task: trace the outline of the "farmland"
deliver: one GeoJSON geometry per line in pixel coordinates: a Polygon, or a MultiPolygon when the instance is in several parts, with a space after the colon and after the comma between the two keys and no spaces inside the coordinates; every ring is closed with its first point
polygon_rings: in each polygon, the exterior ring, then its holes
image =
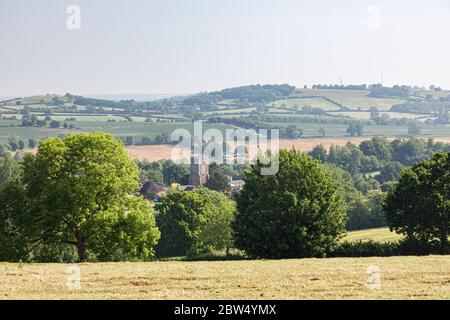
{"type": "Polygon", "coordinates": [[[368,109],[371,107],[376,107],[380,110],[389,110],[393,105],[402,103],[406,100],[399,99],[383,98],[374,98],[368,96],[369,91],[361,90],[347,90],[325,89],[298,89],[293,95],[302,97],[303,96],[309,97],[310,96],[327,97],[333,100],[354,110],[361,109],[368,109]]]}
{"type": "MultiPolygon", "coordinates": [[[[38,140],[52,136],[66,135],[70,133],[103,131],[118,137],[132,137],[134,146],[142,144],[142,138],[154,140],[157,135],[168,134],[178,128],[192,130],[192,120],[203,120],[205,128],[215,127],[221,130],[238,127],[237,123],[241,120],[252,123],[255,127],[276,128],[283,130],[290,126],[301,130],[301,138],[323,138],[328,139],[348,137],[347,128],[352,121],[364,123],[363,136],[383,136],[400,137],[410,135],[409,127],[412,121],[420,124],[421,128],[414,135],[426,137],[443,137],[450,136],[450,125],[434,123],[438,117],[431,109],[418,112],[400,112],[392,110],[393,106],[425,100],[427,96],[433,104],[450,95],[448,91],[435,92],[431,91],[414,91],[408,98],[374,97],[369,90],[317,89],[296,89],[289,93],[274,92],[281,97],[267,101],[259,97],[258,87],[253,87],[249,98],[252,102],[239,98],[249,87],[224,89],[224,98],[218,100],[216,92],[210,102],[208,94],[201,94],[184,97],[169,98],[153,102],[138,102],[131,100],[122,102],[87,98],[68,94],[61,96],[53,94],[11,99],[0,103],[0,143],[6,143],[11,134],[25,141],[31,138],[38,140]],[[32,118],[47,125],[23,125],[23,120],[32,118]],[[374,109],[383,120],[382,124],[374,120],[374,109]],[[48,124],[52,121],[59,123],[53,127],[48,124]],[[231,90],[236,97],[229,97],[231,90]],[[220,118],[210,123],[212,118],[220,118]]],[[[293,138],[282,132],[282,138],[293,138]]]]}
{"type": "Polygon", "coordinates": [[[169,261],[142,263],[110,263],[80,264],[81,272],[81,289],[70,289],[67,285],[71,265],[63,264],[0,264],[0,299],[7,299],[450,299],[450,293],[450,264],[447,256],[427,256],[425,257],[351,258],[274,260],[197,262],[169,261]],[[372,266],[379,268],[381,275],[381,289],[371,289],[367,286],[368,276],[367,269],[372,266]]]}

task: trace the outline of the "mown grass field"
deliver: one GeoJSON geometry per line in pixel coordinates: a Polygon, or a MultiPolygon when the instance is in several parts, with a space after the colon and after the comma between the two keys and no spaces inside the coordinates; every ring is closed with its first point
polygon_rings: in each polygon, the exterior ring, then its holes
{"type": "Polygon", "coordinates": [[[393,242],[401,239],[401,236],[394,232],[392,232],[387,228],[376,228],[374,229],[370,229],[354,231],[350,232],[344,237],[343,241],[353,242],[360,241],[372,241],[384,243],[387,242],[393,242]]]}
{"type": "Polygon", "coordinates": [[[379,98],[370,97],[367,95],[371,92],[362,90],[347,90],[325,89],[315,90],[317,89],[299,89],[292,95],[299,96],[325,96],[351,109],[355,110],[359,108],[365,109],[369,109],[371,107],[376,107],[380,110],[388,110],[394,105],[402,103],[406,101],[401,99],[379,98]]]}
{"type": "Polygon", "coordinates": [[[175,261],[139,263],[103,263],[79,265],[81,272],[81,289],[70,288],[67,284],[73,264],[0,264],[0,299],[450,299],[450,258],[443,256],[428,256],[424,257],[356,258],[274,260],[195,262],[175,261]],[[372,279],[368,271],[375,266],[381,273],[380,289],[372,289],[366,284],[372,279]]]}
{"type": "Polygon", "coordinates": [[[287,99],[277,100],[271,103],[268,104],[270,105],[277,106],[281,106],[283,105],[290,108],[296,106],[301,106],[299,107],[308,106],[324,109],[322,110],[339,110],[338,106],[323,99],[318,97],[319,98],[299,98],[287,99]]]}

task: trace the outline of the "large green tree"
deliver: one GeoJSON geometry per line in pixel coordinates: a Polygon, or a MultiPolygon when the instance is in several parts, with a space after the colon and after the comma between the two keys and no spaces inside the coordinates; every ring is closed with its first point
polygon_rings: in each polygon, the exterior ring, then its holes
{"type": "Polygon", "coordinates": [[[20,178],[20,174],[21,170],[20,166],[19,161],[15,160],[11,154],[10,153],[6,153],[3,158],[0,158],[0,185],[2,185],[9,182],[16,181],[20,178]]]}
{"type": "Polygon", "coordinates": [[[448,238],[450,234],[450,155],[443,153],[437,153],[428,161],[423,161],[403,171],[397,184],[389,191],[385,201],[384,208],[385,212],[390,228],[398,233],[406,235],[408,240],[419,242],[424,248],[436,241],[439,242],[442,253],[447,253],[449,249],[449,243],[448,238]]]}
{"type": "Polygon", "coordinates": [[[326,255],[335,245],[345,230],[345,207],[337,185],[332,178],[328,170],[318,161],[307,155],[294,150],[281,150],[279,154],[279,171],[274,175],[261,175],[262,163],[258,162],[246,173],[245,186],[237,200],[238,213],[233,226],[235,233],[236,246],[252,257],[273,258],[311,257],[326,255]]]}
{"type": "Polygon", "coordinates": [[[158,213],[156,217],[157,224],[161,232],[161,238],[158,244],[157,252],[159,256],[175,256],[194,255],[215,250],[227,249],[231,246],[233,241],[231,225],[235,215],[235,204],[221,193],[207,189],[199,189],[191,192],[187,191],[181,191],[171,192],[163,198],[161,203],[157,205],[158,213]]]}
{"type": "Polygon", "coordinates": [[[103,133],[70,135],[63,139],[51,138],[41,142],[36,155],[26,154],[23,163],[23,181],[28,204],[25,213],[28,219],[27,233],[31,235],[34,241],[51,244],[60,243],[70,244],[76,246],[80,261],[86,261],[88,250],[102,259],[111,258],[113,252],[120,251],[129,258],[147,259],[152,257],[153,249],[159,237],[151,207],[145,200],[137,196],[138,180],[138,167],[128,156],[122,143],[103,133]]]}
{"type": "Polygon", "coordinates": [[[216,171],[209,175],[209,176],[208,180],[205,185],[205,187],[209,188],[209,189],[221,192],[226,192],[230,191],[230,182],[227,176],[221,172],[217,171],[216,171]]]}
{"type": "Polygon", "coordinates": [[[379,160],[383,162],[391,161],[392,157],[392,151],[393,153],[392,147],[388,139],[384,137],[374,137],[369,140],[364,141],[360,143],[359,147],[362,152],[367,156],[375,156],[379,160]]]}
{"type": "Polygon", "coordinates": [[[376,178],[381,183],[383,183],[391,181],[395,181],[399,178],[402,171],[405,168],[401,163],[397,162],[388,162],[381,168],[380,173],[376,178]]]}
{"type": "Polygon", "coordinates": [[[23,220],[23,211],[26,206],[26,201],[23,188],[18,182],[10,182],[0,186],[0,200],[1,204],[0,211],[0,261],[12,261],[27,260],[28,254],[31,249],[31,245],[21,227],[20,226],[29,221],[23,220]]]}

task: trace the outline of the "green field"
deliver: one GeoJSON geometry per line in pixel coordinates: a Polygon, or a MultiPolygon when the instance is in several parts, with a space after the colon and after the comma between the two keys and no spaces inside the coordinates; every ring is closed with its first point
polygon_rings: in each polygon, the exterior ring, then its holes
{"type": "Polygon", "coordinates": [[[401,235],[395,234],[397,233],[392,232],[387,228],[376,228],[372,229],[353,231],[348,233],[343,240],[344,241],[352,242],[361,241],[372,241],[384,243],[387,242],[393,242],[401,239],[401,235]]]}
{"type": "Polygon", "coordinates": [[[268,105],[278,107],[285,105],[283,106],[290,108],[297,106],[301,107],[305,106],[309,106],[319,108],[327,111],[330,110],[339,110],[340,108],[336,105],[325,100],[321,98],[295,98],[291,99],[287,99],[279,100],[273,102],[268,105]]]}
{"type": "MultiPolygon", "coordinates": [[[[365,111],[336,111],[329,114],[348,117],[360,120],[369,120],[371,116],[371,112],[365,111]]],[[[422,117],[424,117],[424,115],[417,114],[411,113],[387,112],[382,112],[382,114],[386,113],[391,119],[399,119],[403,118],[412,119],[418,119],[422,117]]]]}
{"type": "Polygon", "coordinates": [[[450,264],[447,256],[427,256],[423,257],[350,258],[234,261],[194,262],[176,261],[137,263],[102,263],[80,264],[80,288],[70,287],[71,264],[20,264],[4,263],[0,264],[0,299],[202,299],[450,299],[450,264]],[[379,271],[381,276],[378,288],[370,287],[371,275],[368,271],[375,267],[379,271]]]}
{"type": "MultiPolygon", "coordinates": [[[[344,137],[348,136],[347,131],[348,125],[321,123],[298,123],[297,125],[303,132],[303,137],[307,138],[314,137],[320,137],[318,131],[321,127],[325,129],[327,138],[332,137],[344,137]]],[[[380,126],[372,125],[370,126],[365,126],[363,132],[363,136],[408,136],[408,126],[380,126]]],[[[423,126],[421,132],[421,137],[437,137],[450,136],[450,126],[423,126]]],[[[274,127],[291,125],[293,123],[271,123],[268,125],[273,125],[274,127]]]]}
{"type": "Polygon", "coordinates": [[[368,109],[371,107],[376,107],[380,110],[389,110],[394,105],[402,103],[406,101],[401,99],[379,98],[368,97],[369,91],[359,90],[347,90],[325,89],[298,89],[294,94],[294,96],[325,96],[351,109],[356,110],[359,108],[364,109],[368,109]]]}
{"type": "MultiPolygon", "coordinates": [[[[16,123],[17,125],[21,122],[8,120],[1,120],[0,125],[0,143],[6,143],[9,136],[14,135],[19,139],[26,140],[30,138],[38,140],[45,138],[57,136],[61,134],[81,133],[82,132],[106,132],[118,137],[125,136],[132,136],[138,140],[143,137],[149,137],[154,138],[159,134],[166,132],[170,134],[177,129],[186,129],[192,133],[194,125],[192,123],[164,122],[136,122],[122,121],[118,122],[96,121],[76,121],[77,129],[52,128],[30,127],[23,127],[19,126],[10,127],[8,123],[16,123]]],[[[234,128],[231,126],[220,124],[203,124],[203,132],[210,128],[220,129],[223,133],[225,129],[234,128]]]]}
{"type": "MultiPolygon", "coordinates": [[[[20,139],[26,140],[30,138],[38,140],[63,134],[86,132],[96,132],[100,131],[109,133],[115,136],[132,136],[138,139],[145,137],[149,137],[153,138],[157,135],[166,132],[170,134],[177,129],[187,129],[192,132],[193,128],[193,124],[184,122],[137,122],[119,121],[115,122],[99,121],[79,121],[75,122],[77,129],[70,130],[61,128],[19,127],[20,121],[6,120],[0,120],[0,143],[5,143],[10,135],[15,135],[20,139]],[[14,124],[17,126],[10,126],[14,124]]],[[[347,131],[348,125],[321,123],[298,123],[296,124],[303,132],[303,138],[320,137],[319,129],[324,128],[326,132],[326,138],[341,137],[348,137],[347,131]]],[[[404,126],[377,126],[373,125],[364,127],[364,136],[408,136],[408,127],[404,126]]],[[[423,126],[421,133],[421,137],[443,137],[450,136],[450,126],[423,126]]],[[[224,124],[203,124],[203,131],[211,128],[215,128],[222,131],[234,127],[224,124]]],[[[268,126],[273,128],[291,125],[293,123],[267,123],[268,126]]],[[[291,115],[301,117],[303,115],[291,115]]]]}
{"type": "MultiPolygon", "coordinates": [[[[179,109],[170,109],[162,111],[158,109],[131,110],[128,115],[123,109],[110,107],[103,103],[101,108],[96,109],[89,105],[74,105],[75,101],[68,96],[41,95],[0,102],[0,143],[5,143],[10,135],[14,135],[23,140],[31,138],[38,140],[48,137],[72,133],[101,131],[112,134],[118,137],[129,136],[135,137],[134,143],[139,143],[142,137],[155,138],[158,134],[169,133],[179,128],[192,130],[191,115],[179,109]],[[63,122],[69,119],[76,129],[68,130],[62,128],[20,127],[24,107],[30,108],[30,112],[42,120],[49,110],[51,119],[63,122]],[[60,106],[47,105],[55,97],[65,102],[60,106]],[[151,119],[150,123],[145,121],[151,119]]],[[[286,98],[266,103],[267,108],[260,108],[263,104],[241,103],[238,98],[219,101],[215,106],[218,110],[207,112],[200,112],[200,117],[207,122],[209,117],[218,116],[224,118],[247,117],[256,113],[268,116],[264,128],[281,128],[294,125],[302,130],[304,138],[320,138],[319,129],[325,129],[326,138],[348,137],[347,131],[349,120],[364,120],[363,136],[380,136],[403,137],[408,136],[408,126],[376,126],[374,121],[369,121],[370,116],[369,107],[377,107],[381,113],[387,112],[392,119],[407,118],[422,121],[434,118],[429,114],[421,114],[389,112],[390,106],[406,101],[401,99],[373,98],[368,96],[369,91],[359,90],[317,89],[298,89],[286,98]],[[321,115],[302,114],[301,109],[304,105],[324,110],[325,114],[321,115]],[[345,110],[346,106],[352,110],[345,110]]],[[[450,136],[450,125],[423,125],[419,137],[443,137],[450,136]]],[[[416,93],[412,98],[420,99],[428,94],[432,94],[436,97],[447,96],[449,92],[431,92],[425,91],[416,93]]],[[[222,130],[233,127],[221,124],[204,124],[205,129],[214,127],[222,130]]],[[[202,108],[198,106],[197,111],[202,108]]]]}
{"type": "Polygon", "coordinates": [[[65,97],[53,94],[49,94],[47,95],[39,95],[27,97],[23,97],[15,99],[6,102],[4,103],[8,106],[13,106],[17,104],[17,102],[18,102],[23,105],[28,104],[37,104],[42,103],[40,102],[46,103],[50,102],[52,99],[56,97],[67,102],[69,101],[65,98],[65,97]]]}

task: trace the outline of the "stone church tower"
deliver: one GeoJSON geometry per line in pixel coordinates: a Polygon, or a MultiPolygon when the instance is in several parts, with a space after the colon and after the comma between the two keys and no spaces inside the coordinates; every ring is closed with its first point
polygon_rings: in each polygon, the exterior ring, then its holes
{"type": "Polygon", "coordinates": [[[208,179],[209,175],[209,168],[208,164],[203,163],[199,163],[198,159],[197,159],[193,157],[191,159],[190,169],[189,180],[189,184],[196,187],[201,187],[205,184],[208,179]]]}

